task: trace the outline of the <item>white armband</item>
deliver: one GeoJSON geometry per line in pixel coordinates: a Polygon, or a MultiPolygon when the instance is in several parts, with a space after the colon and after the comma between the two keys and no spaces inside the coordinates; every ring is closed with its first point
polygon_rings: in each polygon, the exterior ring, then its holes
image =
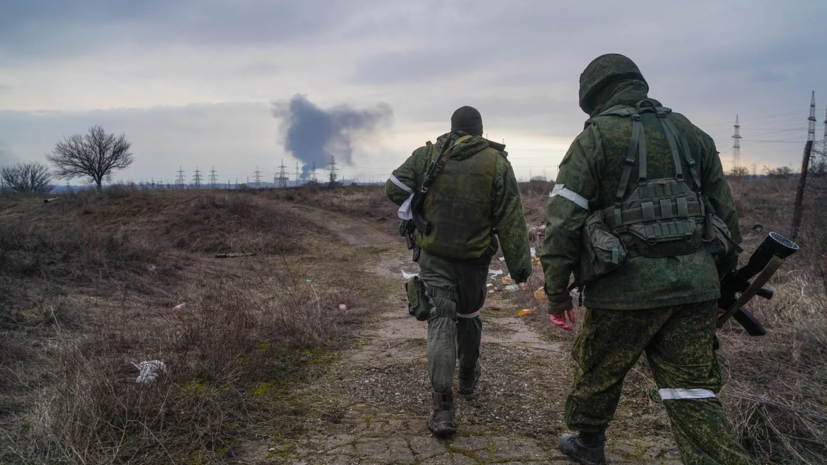
{"type": "Polygon", "coordinates": [[[575,192],[571,190],[566,188],[563,184],[556,184],[552,190],[550,194],[550,198],[557,196],[562,197],[571,201],[584,209],[588,210],[589,206],[588,204],[588,200],[575,192]]]}

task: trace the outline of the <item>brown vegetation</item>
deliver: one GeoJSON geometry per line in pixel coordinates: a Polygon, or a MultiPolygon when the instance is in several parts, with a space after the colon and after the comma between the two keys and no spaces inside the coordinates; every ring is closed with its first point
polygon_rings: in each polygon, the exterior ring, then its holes
{"type": "MultiPolygon", "coordinates": [[[[0,461],[12,463],[206,463],[227,462],[237,455],[239,437],[295,437],[303,431],[309,406],[291,395],[291,385],[306,377],[360,325],[368,311],[362,304],[376,289],[360,288],[341,268],[361,259],[359,254],[339,245],[323,229],[296,214],[291,206],[310,206],[370,221],[389,234],[397,233],[395,207],[385,200],[382,187],[350,187],[328,189],[319,187],[256,192],[187,191],[151,192],[120,187],[97,194],[85,191],[45,205],[37,199],[8,197],[0,202],[0,461]],[[170,369],[152,386],[136,385],[133,362],[164,359],[170,369]],[[256,256],[230,260],[214,260],[216,252],[257,252],[256,256]],[[347,318],[336,310],[341,302],[351,307],[347,318]]],[[[720,332],[720,354],[727,384],[721,397],[738,434],[763,464],[827,464],[827,301],[824,216],[809,203],[801,239],[802,251],[790,259],[770,284],[776,293],[772,301],[755,301],[749,306],[770,330],[764,338],[750,338],[733,322],[720,332]]],[[[796,180],[774,178],[732,180],[747,256],[770,230],[788,233],[796,180]],[[762,234],[751,230],[756,221],[765,225],[762,234]]],[[[550,183],[533,182],[520,185],[533,246],[540,246],[550,183]]],[[[651,406],[652,380],[644,365],[627,379],[627,390],[641,390],[640,403],[651,406]]],[[[529,293],[514,293],[515,298],[531,298],[529,293]]],[[[538,275],[531,287],[542,284],[538,275]]]]}
{"type": "Polygon", "coordinates": [[[0,364],[0,463],[206,463],[226,461],[235,455],[235,443],[254,425],[272,435],[293,434],[304,426],[297,419],[305,407],[289,397],[288,386],[307,374],[303,367],[323,357],[360,324],[366,311],[342,274],[318,257],[347,263],[354,257],[329,245],[330,237],[283,205],[244,193],[202,192],[149,192],[120,187],[98,194],[90,192],[61,197],[61,201],[47,204],[36,198],[11,198],[0,201],[0,364]],[[169,368],[153,385],[137,384],[134,363],[145,360],[163,360],[169,368]],[[257,257],[216,261],[211,252],[257,252],[257,257]],[[337,309],[340,303],[349,305],[348,316],[337,309]]]}

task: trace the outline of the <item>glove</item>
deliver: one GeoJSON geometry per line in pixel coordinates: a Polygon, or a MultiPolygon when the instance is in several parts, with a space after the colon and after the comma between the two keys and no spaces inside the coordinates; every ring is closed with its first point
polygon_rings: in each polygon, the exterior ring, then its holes
{"type": "Polygon", "coordinates": [[[570,322],[573,323],[575,322],[575,316],[573,308],[566,311],[550,315],[550,319],[551,323],[567,331],[572,331],[572,327],[566,322],[566,316],[570,322]]]}

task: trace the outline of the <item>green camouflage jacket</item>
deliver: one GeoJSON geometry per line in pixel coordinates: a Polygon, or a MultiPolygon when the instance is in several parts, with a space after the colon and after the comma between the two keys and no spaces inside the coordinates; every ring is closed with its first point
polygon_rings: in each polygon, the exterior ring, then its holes
{"type": "MultiPolygon", "coordinates": [[[[550,303],[549,312],[555,314],[573,307],[568,289],[572,272],[579,260],[582,248],[581,229],[590,212],[612,204],[618,188],[631,133],[631,118],[612,118],[611,122],[602,124],[603,132],[595,124],[587,124],[586,129],[575,139],[560,165],[556,184],[576,193],[588,202],[588,209],[562,196],[554,196],[547,202],[547,223],[544,249],[541,256],[545,277],[545,289],[550,303]],[[607,153],[616,154],[608,158],[607,153]]],[[[585,303],[586,307],[627,310],[652,308],[713,300],[721,296],[717,269],[732,267],[738,258],[734,253],[717,263],[705,249],[701,249],[689,255],[660,258],[634,257],[623,267],[586,286],[585,303]]],[[[728,225],[734,241],[740,243],[741,239],[734,202],[713,140],[681,114],[673,113],[670,119],[680,131],[686,134],[693,156],[699,165],[702,191],[708,198],[716,213],[728,225]]],[[[649,179],[674,176],[674,167],[663,130],[657,116],[650,114],[644,115],[643,124],[646,137],[649,179]]],[[[632,105],[647,97],[644,87],[630,82],[622,85],[601,108],[605,109],[618,105],[632,105]]],[[[638,185],[634,175],[628,184],[627,195],[638,185]]],[[[639,159],[631,171],[637,173],[639,159]]],[[[688,167],[684,161],[684,171],[688,173],[688,167]]]]}
{"type": "MultiPolygon", "coordinates": [[[[491,195],[493,199],[492,221],[510,273],[516,282],[525,282],[532,273],[526,222],[516,179],[512,168],[506,157],[507,153],[501,152],[501,156],[497,158],[494,176],[493,192],[485,192],[480,195],[491,195]]],[[[415,190],[419,188],[430,165],[430,150],[427,145],[416,149],[413,153],[400,167],[393,171],[393,176],[410,189],[415,190]]],[[[471,156],[489,146],[482,137],[473,137],[460,143],[454,151],[451,159],[460,159],[471,156]]],[[[388,179],[385,188],[387,197],[399,206],[411,195],[388,179]]],[[[449,135],[445,134],[437,139],[437,146],[449,135]]],[[[492,241],[492,251],[496,252],[497,246],[496,241],[492,241]]]]}

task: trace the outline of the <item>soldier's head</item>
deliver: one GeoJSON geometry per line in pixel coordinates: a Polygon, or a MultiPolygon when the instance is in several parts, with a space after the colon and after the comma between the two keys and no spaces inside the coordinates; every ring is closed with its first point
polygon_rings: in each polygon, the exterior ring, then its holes
{"type": "Polygon", "coordinates": [[[467,134],[477,136],[481,136],[483,132],[482,118],[480,112],[474,108],[469,106],[463,106],[456,110],[451,117],[451,131],[461,131],[467,134]]]}
{"type": "Polygon", "coordinates": [[[605,54],[593,60],[586,68],[580,76],[579,105],[584,112],[590,114],[600,105],[606,102],[611,94],[606,91],[619,81],[632,79],[642,82],[648,91],[648,85],[636,64],[626,56],[619,54],[605,54]]]}

